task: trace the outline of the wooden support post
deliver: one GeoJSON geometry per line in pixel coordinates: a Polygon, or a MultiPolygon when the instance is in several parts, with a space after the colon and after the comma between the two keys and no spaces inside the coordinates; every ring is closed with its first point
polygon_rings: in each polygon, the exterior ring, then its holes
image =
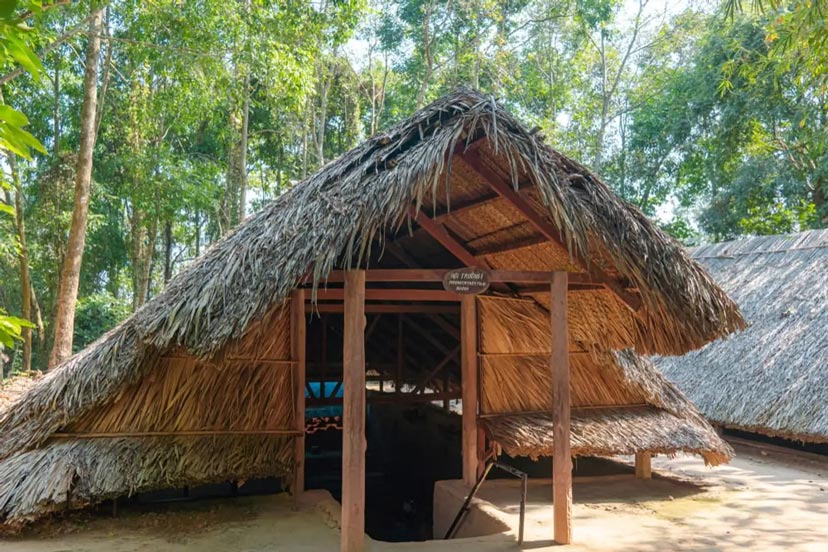
{"type": "Polygon", "coordinates": [[[478,424],[477,435],[477,476],[479,477],[485,469],[485,462],[487,453],[486,444],[486,434],[483,428],[478,424]]]}
{"type": "Polygon", "coordinates": [[[402,391],[403,381],[403,375],[405,363],[404,338],[403,331],[404,331],[404,327],[402,314],[397,316],[397,363],[395,377],[394,392],[399,395],[402,391]]]}
{"type": "Polygon", "coordinates": [[[291,299],[291,358],[294,362],[293,366],[294,374],[294,415],[295,429],[298,433],[294,438],[294,476],[292,486],[292,490],[295,500],[299,498],[304,491],[304,484],[305,472],[304,468],[305,458],[305,398],[306,376],[306,322],[304,305],[305,293],[303,289],[297,289],[292,292],[291,299]]]}
{"type": "Polygon", "coordinates": [[[478,442],[477,419],[478,404],[477,337],[477,324],[476,301],[475,297],[471,295],[464,295],[461,301],[461,381],[462,403],[462,435],[463,477],[464,483],[469,486],[473,486],[477,480],[478,472],[478,442]]]}
{"type": "Polygon", "coordinates": [[[567,272],[557,272],[552,276],[550,310],[552,339],[551,350],[553,434],[553,499],[554,521],[554,541],[558,544],[569,544],[571,540],[572,474],[572,464],[570,448],[570,376],[568,360],[567,297],[568,279],[567,272]]]}
{"type": "Polygon", "coordinates": [[[635,453],[635,470],[636,478],[641,479],[652,479],[651,464],[651,454],[648,452],[635,453]]]}
{"type": "Polygon", "coordinates": [[[358,552],[364,550],[365,478],[365,453],[366,449],[365,428],[366,399],[365,382],[365,274],[364,270],[350,270],[345,273],[343,361],[343,448],[340,552],[358,552]]]}

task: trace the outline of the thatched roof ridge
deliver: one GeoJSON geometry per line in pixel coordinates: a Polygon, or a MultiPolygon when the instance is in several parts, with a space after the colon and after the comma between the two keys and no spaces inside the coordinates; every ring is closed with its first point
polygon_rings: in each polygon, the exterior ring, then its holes
{"type": "Polygon", "coordinates": [[[787,236],[760,237],[699,247],[692,252],[741,307],[750,325],[746,330],[681,358],[663,358],[658,361],[660,368],[688,394],[710,420],[725,426],[805,441],[828,442],[828,409],[824,408],[828,395],[828,340],[824,331],[828,324],[828,230],[816,230],[787,236]]]}
{"type": "Polygon", "coordinates": [[[435,192],[457,146],[482,136],[506,163],[516,186],[522,173],[539,190],[549,215],[573,250],[588,259],[592,247],[607,250],[616,270],[641,292],[645,307],[636,316],[638,347],[642,352],[680,354],[742,327],[740,311],[680,246],[648,221],[642,213],[621,200],[589,170],[546,145],[491,98],[465,88],[436,101],[407,120],[370,139],[329,164],[241,224],[170,282],[166,289],[118,327],[52,372],[11,410],[0,417],[0,460],[16,451],[39,445],[60,427],[115,395],[119,390],[148,373],[158,353],[180,347],[202,358],[217,354],[229,341],[239,338],[250,323],[276,307],[311,269],[315,284],[340,262],[349,264],[364,254],[371,241],[410,223],[410,204],[422,205],[435,192]]]}

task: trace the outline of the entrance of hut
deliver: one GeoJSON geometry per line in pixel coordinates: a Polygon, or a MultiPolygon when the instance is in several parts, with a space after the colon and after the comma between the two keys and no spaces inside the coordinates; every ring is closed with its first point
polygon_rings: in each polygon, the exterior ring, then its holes
{"type": "MultiPolygon", "coordinates": [[[[395,542],[432,539],[432,506],[435,481],[461,477],[461,454],[459,308],[455,305],[383,305],[383,310],[400,312],[373,312],[366,307],[366,436],[365,531],[372,539],[395,542]]],[[[319,312],[309,313],[307,330],[306,443],[305,481],[307,489],[327,489],[339,501],[342,495],[342,477],[343,317],[341,312],[325,312],[326,306],[320,303],[319,312]]]]}

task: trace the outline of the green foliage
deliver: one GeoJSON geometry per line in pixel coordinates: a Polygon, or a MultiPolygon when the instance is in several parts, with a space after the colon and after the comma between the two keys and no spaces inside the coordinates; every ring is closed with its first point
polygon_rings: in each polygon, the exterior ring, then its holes
{"type": "Polygon", "coordinates": [[[4,311],[0,309],[0,347],[2,351],[2,347],[11,348],[14,346],[14,341],[22,339],[22,332],[23,328],[30,328],[34,327],[29,321],[12,316],[8,316],[4,311]]]}
{"type": "MultiPolygon", "coordinates": [[[[43,67],[27,41],[32,30],[17,16],[18,0],[7,0],[0,5],[0,67],[6,68],[13,63],[17,63],[35,79],[38,79],[43,67]]],[[[43,147],[35,137],[23,128],[30,123],[24,114],[5,104],[0,94],[0,151],[5,155],[16,155],[29,159],[33,150],[44,152],[43,147]]],[[[15,340],[21,340],[23,328],[33,327],[28,321],[8,314],[0,308],[0,348],[13,348],[15,340]]],[[[0,202],[0,216],[14,216],[15,212],[11,205],[0,202]]],[[[23,7],[33,10],[40,9],[40,1],[32,0],[23,7]]],[[[0,189],[8,191],[12,186],[4,177],[0,177],[0,189]]],[[[4,249],[12,240],[0,234],[0,250],[4,249]]]]}
{"type": "Polygon", "coordinates": [[[130,314],[130,304],[113,296],[105,291],[99,291],[86,296],[78,301],[75,318],[73,351],[77,352],[125,319],[130,314]]]}
{"type": "MultiPolygon", "coordinates": [[[[152,297],[175,274],[238,221],[360,141],[407,116],[419,106],[460,85],[471,85],[498,97],[562,151],[592,166],[619,194],[658,221],[667,232],[686,243],[828,226],[828,101],[825,15],[821,3],[804,0],[749,2],[727,1],[717,13],[672,8],[664,17],[644,0],[370,0],[341,0],[323,3],[227,0],[116,2],[106,3],[99,81],[100,112],[88,230],[80,287],[75,346],[77,350],[127,315],[136,296],[152,297]],[[240,213],[239,173],[246,175],[245,213],[240,213]],[[230,170],[242,149],[247,157],[241,172],[230,170]],[[247,145],[240,149],[245,110],[248,114],[247,145]]],[[[91,4],[78,2],[41,9],[39,0],[23,0],[0,5],[0,72],[24,72],[4,85],[0,113],[0,135],[6,154],[17,154],[32,281],[48,334],[73,205],[73,185],[82,98],[84,32],[69,32],[84,25],[91,4]],[[40,61],[32,54],[52,48],[40,61]]],[[[13,209],[3,196],[0,200],[0,296],[7,312],[19,312],[20,292],[13,209]]]]}

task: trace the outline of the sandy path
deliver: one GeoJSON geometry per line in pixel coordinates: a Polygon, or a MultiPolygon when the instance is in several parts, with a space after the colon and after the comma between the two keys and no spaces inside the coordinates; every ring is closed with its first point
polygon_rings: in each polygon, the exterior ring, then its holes
{"type": "MultiPolygon", "coordinates": [[[[808,461],[774,453],[766,455],[737,446],[738,456],[730,466],[708,469],[697,458],[655,459],[652,467],[662,476],[646,482],[623,477],[576,481],[573,517],[575,545],[566,549],[574,551],[757,550],[828,551],[828,463],[808,461]]],[[[0,540],[2,552],[130,552],[134,551],[215,552],[338,550],[336,503],[316,495],[315,504],[294,512],[291,498],[282,495],[197,502],[166,507],[164,512],[124,512],[119,519],[88,517],[53,523],[21,538],[0,540]]],[[[370,542],[369,550],[385,552],[416,550],[439,552],[517,550],[513,535],[497,535],[459,541],[397,544],[370,542]]],[[[536,550],[550,549],[551,493],[547,482],[537,481],[530,486],[526,547],[536,550]]],[[[485,485],[481,498],[503,506],[503,515],[516,528],[515,484],[504,480],[485,485]]]]}
{"type": "MultiPolygon", "coordinates": [[[[663,458],[654,459],[653,466],[658,475],[652,481],[641,481],[626,477],[615,477],[576,483],[574,489],[573,528],[574,551],[747,550],[828,551],[828,460],[816,462],[785,454],[771,452],[766,455],[751,448],[737,446],[737,458],[728,466],[707,469],[695,457],[663,458]]],[[[528,503],[526,533],[527,548],[550,549],[552,510],[548,482],[531,482],[528,503]]],[[[507,510],[512,528],[517,526],[516,508],[512,505],[517,494],[516,484],[510,481],[499,482],[483,491],[481,497],[507,510]]]]}

